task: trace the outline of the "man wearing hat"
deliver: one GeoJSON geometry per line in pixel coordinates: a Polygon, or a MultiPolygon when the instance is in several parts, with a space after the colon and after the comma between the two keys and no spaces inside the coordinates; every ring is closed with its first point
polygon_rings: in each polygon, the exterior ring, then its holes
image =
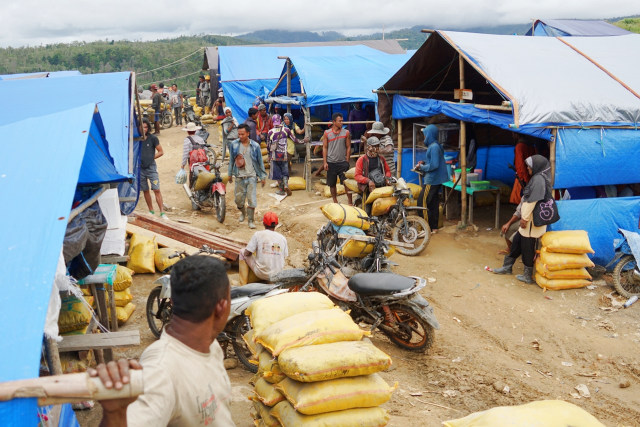
{"type": "Polygon", "coordinates": [[[268,113],[265,105],[261,103],[258,107],[258,114],[256,118],[257,128],[257,132],[259,140],[255,140],[258,142],[266,142],[269,130],[273,129],[273,125],[268,113]]]}
{"type": "Polygon", "coordinates": [[[153,134],[160,134],[160,115],[162,107],[162,95],[158,91],[158,86],[155,84],[151,84],[149,88],[152,93],[152,98],[151,108],[155,111],[154,118],[154,130],[153,134]]]}
{"type": "Polygon", "coordinates": [[[203,108],[209,104],[210,92],[210,77],[211,76],[207,75],[200,79],[198,86],[199,94],[198,101],[198,105],[203,108]]]}
{"type": "Polygon", "coordinates": [[[204,148],[205,142],[201,136],[196,135],[196,131],[201,129],[201,126],[197,126],[194,122],[190,122],[181,130],[187,132],[187,136],[183,142],[183,148],[181,168],[183,169],[187,166],[189,166],[188,174],[189,178],[189,186],[191,186],[192,180],[192,173],[191,166],[189,163],[190,155],[193,150],[202,149],[204,148]]]}
{"type": "Polygon", "coordinates": [[[370,206],[365,207],[364,202],[367,198],[369,193],[378,187],[382,187],[388,184],[388,178],[392,177],[389,167],[385,159],[378,154],[380,143],[378,137],[371,137],[366,140],[365,154],[360,157],[356,162],[354,179],[358,182],[358,186],[362,194],[363,205],[363,209],[370,211],[370,206]]]}
{"type": "Polygon", "coordinates": [[[263,215],[263,223],[265,230],[259,231],[254,234],[247,245],[240,253],[240,276],[242,284],[246,284],[249,279],[248,270],[249,268],[258,279],[268,281],[272,275],[280,272],[284,267],[285,259],[288,255],[288,246],[286,238],[274,230],[278,223],[278,216],[274,212],[268,211],[263,215]],[[246,267],[241,264],[246,262],[246,267]]]}
{"type": "Polygon", "coordinates": [[[377,137],[380,141],[379,151],[379,155],[385,158],[391,172],[391,176],[396,176],[396,166],[394,160],[394,146],[393,141],[389,133],[390,132],[389,128],[385,127],[382,122],[374,122],[371,129],[366,132],[361,138],[362,143],[366,143],[367,139],[373,136],[377,137]]]}

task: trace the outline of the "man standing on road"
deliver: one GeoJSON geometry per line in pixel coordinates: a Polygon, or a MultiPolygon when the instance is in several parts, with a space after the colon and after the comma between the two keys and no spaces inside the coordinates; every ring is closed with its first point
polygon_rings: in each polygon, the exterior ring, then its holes
{"type": "MultiPolygon", "coordinates": [[[[336,188],[338,177],[343,185],[346,179],[345,172],[349,170],[349,162],[351,151],[351,139],[349,131],[342,128],[343,116],[341,113],[334,113],[332,117],[332,124],[331,128],[325,131],[322,137],[323,149],[323,167],[327,172],[327,181],[334,203],[337,203],[337,190],[336,188]]],[[[345,185],[345,190],[350,206],[352,203],[352,194],[345,185]]]]}
{"type": "MultiPolygon", "coordinates": [[[[281,234],[275,231],[278,221],[278,216],[274,212],[268,211],[263,215],[263,223],[265,230],[259,231],[254,234],[247,245],[240,253],[241,271],[243,270],[242,262],[261,280],[269,281],[271,276],[278,273],[284,269],[285,259],[288,255],[288,246],[286,238],[281,234]]],[[[248,274],[244,274],[243,282],[247,283],[248,274]]]]}
{"type": "Polygon", "coordinates": [[[131,427],[168,426],[196,426],[225,427],[234,425],[228,405],[232,397],[231,384],[223,363],[224,354],[216,338],[224,328],[230,311],[230,287],[224,264],[217,259],[205,256],[190,256],[176,263],[171,269],[171,286],[172,318],[158,341],[153,342],[143,353],[139,361],[122,359],[88,370],[91,377],[99,376],[106,388],[119,390],[130,381],[130,370],[143,368],[144,393],[135,399],[122,399],[102,401],[103,413],[102,426],[127,426],[131,427]]]}
{"type": "Polygon", "coordinates": [[[426,161],[419,161],[415,168],[424,173],[423,182],[423,187],[418,198],[418,206],[427,207],[425,220],[427,220],[432,233],[436,233],[439,221],[439,194],[443,183],[447,182],[449,178],[447,170],[447,165],[444,158],[444,151],[438,140],[439,129],[433,124],[423,128],[423,133],[425,137],[424,144],[427,148],[426,156],[426,161]]]}
{"type": "Polygon", "coordinates": [[[162,107],[162,95],[158,92],[158,88],[156,84],[152,84],[149,89],[152,93],[152,100],[151,107],[154,111],[154,130],[155,128],[154,134],[160,134],[160,115],[162,107]]]}
{"type": "Polygon", "coordinates": [[[169,93],[169,101],[174,114],[177,126],[182,124],[182,109],[183,101],[182,96],[183,98],[182,92],[177,88],[177,84],[174,83],[171,87],[169,93]]]}
{"type": "Polygon", "coordinates": [[[142,123],[144,138],[141,142],[140,151],[140,189],[143,193],[145,201],[151,214],[156,214],[154,213],[148,180],[151,184],[151,188],[154,192],[161,219],[169,219],[163,211],[163,199],[160,190],[159,177],[155,160],[164,154],[161,146],[157,137],[149,133],[150,127],[149,121],[145,119],[142,123]]]}
{"type": "Polygon", "coordinates": [[[258,141],[257,130],[257,124],[256,120],[258,115],[258,110],[252,106],[248,111],[248,117],[245,121],[244,124],[248,125],[250,130],[250,136],[249,134],[250,139],[254,141],[258,141]]]}
{"type": "Polygon", "coordinates": [[[263,162],[260,146],[256,141],[249,139],[249,125],[243,124],[238,127],[238,133],[239,139],[232,142],[230,146],[230,157],[228,171],[229,183],[233,183],[233,177],[236,177],[237,181],[235,185],[235,202],[241,214],[238,222],[243,222],[246,216],[248,219],[248,227],[252,229],[256,227],[254,221],[255,210],[257,205],[257,196],[256,192],[257,182],[259,179],[263,188],[265,184],[267,175],[263,162]],[[245,211],[245,202],[246,200],[247,206],[245,211]]]}

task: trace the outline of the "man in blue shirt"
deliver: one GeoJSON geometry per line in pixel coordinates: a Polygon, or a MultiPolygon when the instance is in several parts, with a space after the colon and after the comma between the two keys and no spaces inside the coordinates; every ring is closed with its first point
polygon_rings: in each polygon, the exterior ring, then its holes
{"type": "Polygon", "coordinates": [[[427,148],[426,161],[419,161],[415,168],[423,173],[423,186],[418,199],[418,206],[427,207],[425,221],[426,219],[433,234],[438,229],[439,213],[439,194],[443,183],[449,180],[443,149],[438,142],[438,128],[434,125],[429,125],[422,130],[425,137],[424,144],[427,148]]]}

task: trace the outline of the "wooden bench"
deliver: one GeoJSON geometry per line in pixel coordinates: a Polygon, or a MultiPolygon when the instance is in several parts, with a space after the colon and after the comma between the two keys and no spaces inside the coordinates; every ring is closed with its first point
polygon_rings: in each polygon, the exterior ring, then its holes
{"type": "Polygon", "coordinates": [[[140,345],[140,334],[138,330],[124,331],[102,333],[98,333],[82,335],[74,335],[64,336],[62,341],[57,344],[59,352],[67,352],[87,350],[99,350],[110,349],[116,347],[128,347],[140,345]]]}

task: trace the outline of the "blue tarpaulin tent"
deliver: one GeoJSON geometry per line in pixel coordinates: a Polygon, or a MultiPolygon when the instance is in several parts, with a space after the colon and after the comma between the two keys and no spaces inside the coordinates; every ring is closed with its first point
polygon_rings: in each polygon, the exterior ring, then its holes
{"type": "MultiPolygon", "coordinates": [[[[8,123],[4,120],[0,127],[0,141],[6,142],[0,146],[0,204],[4,207],[2,213],[3,231],[0,235],[0,261],[3,273],[0,279],[3,296],[0,300],[0,339],[3,345],[0,367],[0,382],[38,377],[39,371],[44,324],[56,268],[77,184],[83,175],[109,179],[116,173],[110,158],[103,155],[87,156],[96,145],[103,147],[100,116],[96,111],[96,103],[90,103],[43,115],[37,115],[8,123]]],[[[0,417],[4,425],[38,425],[36,399],[16,399],[0,403],[0,417]]]]}

